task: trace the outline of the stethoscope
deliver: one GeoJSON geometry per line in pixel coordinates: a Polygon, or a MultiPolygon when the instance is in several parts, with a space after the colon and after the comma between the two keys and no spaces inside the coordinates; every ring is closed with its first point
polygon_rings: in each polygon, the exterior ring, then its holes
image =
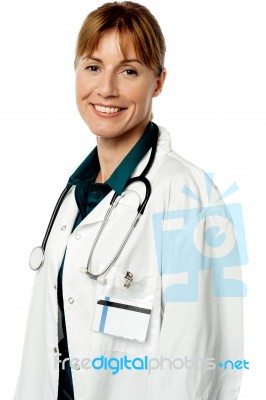
{"type": "MultiPolygon", "coordinates": [[[[157,129],[155,130],[154,135],[156,135],[148,163],[142,172],[139,176],[128,179],[124,189],[133,183],[138,182],[142,182],[145,186],[145,197],[143,201],[139,206],[137,210],[137,214],[116,253],[106,267],[98,274],[94,274],[89,271],[93,254],[93,253],[101,235],[108,221],[113,209],[118,203],[117,199],[120,195],[115,192],[112,198],[108,209],[105,215],[94,241],[89,255],[86,267],[81,267],[80,272],[89,276],[90,278],[98,281],[104,283],[103,275],[107,272],[116,261],[120,255],[143,214],[151,194],[151,186],[150,181],[145,177],[153,164],[157,147],[158,137],[159,132],[158,127],[154,124],[157,129]]],[[[29,261],[30,268],[35,271],[43,266],[45,258],[45,249],[53,226],[61,206],[68,192],[73,186],[72,184],[68,183],[61,194],[57,202],[49,222],[43,241],[41,246],[35,247],[31,253],[29,261]]],[[[128,271],[126,279],[127,279],[129,283],[132,277],[128,271]]]]}

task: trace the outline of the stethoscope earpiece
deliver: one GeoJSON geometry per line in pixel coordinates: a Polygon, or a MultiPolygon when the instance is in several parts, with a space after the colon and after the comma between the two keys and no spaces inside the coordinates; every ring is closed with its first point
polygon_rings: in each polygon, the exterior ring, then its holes
{"type": "Polygon", "coordinates": [[[107,282],[107,278],[106,277],[102,275],[103,276],[99,276],[97,279],[97,282],[103,285],[105,285],[107,282]]]}
{"type": "MultiPolygon", "coordinates": [[[[101,275],[96,278],[97,282],[103,285],[107,283],[107,278],[103,275],[101,275]]],[[[81,273],[86,275],[87,273],[90,277],[90,274],[88,274],[87,268],[83,266],[79,268],[80,273],[81,273]]]]}
{"type": "Polygon", "coordinates": [[[87,270],[86,267],[80,267],[79,271],[83,274],[87,274],[87,270]]]}

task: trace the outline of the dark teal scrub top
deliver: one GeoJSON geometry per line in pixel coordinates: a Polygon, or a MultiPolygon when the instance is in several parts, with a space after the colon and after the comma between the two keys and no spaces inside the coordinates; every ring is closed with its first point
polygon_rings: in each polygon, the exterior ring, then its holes
{"type": "MultiPolygon", "coordinates": [[[[79,210],[72,232],[76,227],[101,201],[112,189],[117,193],[121,194],[128,180],[141,160],[154,144],[156,140],[157,127],[150,121],[144,133],[138,141],[121,162],[112,174],[108,180],[103,183],[94,183],[100,169],[97,147],[95,147],[85,160],[79,166],[69,179],[69,184],[76,185],[75,192],[75,198],[79,210]]],[[[58,304],[62,313],[62,326],[64,338],[60,340],[59,345],[60,361],[69,358],[63,302],[62,281],[64,263],[63,259],[58,276],[58,304]]],[[[59,381],[58,400],[66,399],[67,395],[74,399],[71,370],[69,361],[65,363],[65,369],[62,369],[62,363],[59,364],[59,381]]]]}

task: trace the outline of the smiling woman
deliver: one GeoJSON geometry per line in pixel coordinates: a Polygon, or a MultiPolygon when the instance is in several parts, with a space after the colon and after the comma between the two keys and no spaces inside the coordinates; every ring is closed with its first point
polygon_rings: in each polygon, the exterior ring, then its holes
{"type": "Polygon", "coordinates": [[[166,73],[164,69],[159,76],[141,60],[137,56],[130,31],[123,34],[128,44],[124,55],[121,49],[116,28],[111,28],[102,35],[96,47],[89,56],[81,57],[76,65],[76,86],[77,106],[82,117],[90,129],[98,137],[97,142],[100,147],[106,138],[119,148],[120,143],[124,143],[125,139],[130,147],[139,139],[151,118],[152,98],[159,95],[162,89],[166,73]]]}
{"type": "Polygon", "coordinates": [[[101,165],[100,181],[104,182],[111,174],[115,168],[141,136],[151,118],[152,98],[157,96],[161,93],[166,75],[164,67],[165,43],[163,35],[157,21],[145,7],[135,3],[126,2],[122,4],[116,3],[107,3],[87,16],[84,22],[78,37],[75,60],[76,78],[76,91],[77,105],[81,116],[90,129],[97,137],[99,157],[103,157],[102,146],[109,147],[107,163],[101,165]],[[115,149],[115,155],[111,151],[110,146],[115,149]]]}
{"type": "Polygon", "coordinates": [[[32,295],[20,374],[14,400],[136,400],[237,400],[242,372],[209,368],[209,361],[242,360],[242,287],[223,280],[223,266],[239,266],[238,251],[232,221],[217,189],[203,171],[173,151],[169,132],[151,121],[153,98],[161,94],[166,76],[164,65],[165,43],[159,24],[147,8],[136,3],[126,1],[105,4],[89,14],[85,20],[78,36],[75,61],[77,107],[82,118],[95,138],[97,145],[69,178],[51,219],[42,245],[32,252],[31,267],[37,271],[32,295]],[[158,363],[167,360],[158,368],[141,370],[128,368],[129,363],[125,360],[125,368],[114,376],[108,369],[91,368],[97,361],[109,358],[123,360],[134,359],[147,361],[148,356],[158,363]],[[189,368],[172,368],[174,359],[191,360],[189,368]],[[224,236],[231,244],[229,254],[222,254],[224,236]],[[217,238],[218,225],[224,232],[217,238]],[[208,367],[198,369],[199,361],[208,367]],[[209,195],[206,200],[206,183],[209,195]],[[184,274],[189,278],[184,284],[184,274]]]}

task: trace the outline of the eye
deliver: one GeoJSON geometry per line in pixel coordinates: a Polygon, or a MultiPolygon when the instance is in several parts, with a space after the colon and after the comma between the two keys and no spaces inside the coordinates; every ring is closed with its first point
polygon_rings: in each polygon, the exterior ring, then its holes
{"type": "Polygon", "coordinates": [[[86,66],[85,69],[86,70],[90,71],[91,72],[97,72],[99,71],[99,67],[95,65],[88,65],[90,66],[86,66]]]}
{"type": "Polygon", "coordinates": [[[136,70],[132,69],[127,69],[125,70],[121,73],[127,76],[138,76],[138,74],[136,70]]]}

